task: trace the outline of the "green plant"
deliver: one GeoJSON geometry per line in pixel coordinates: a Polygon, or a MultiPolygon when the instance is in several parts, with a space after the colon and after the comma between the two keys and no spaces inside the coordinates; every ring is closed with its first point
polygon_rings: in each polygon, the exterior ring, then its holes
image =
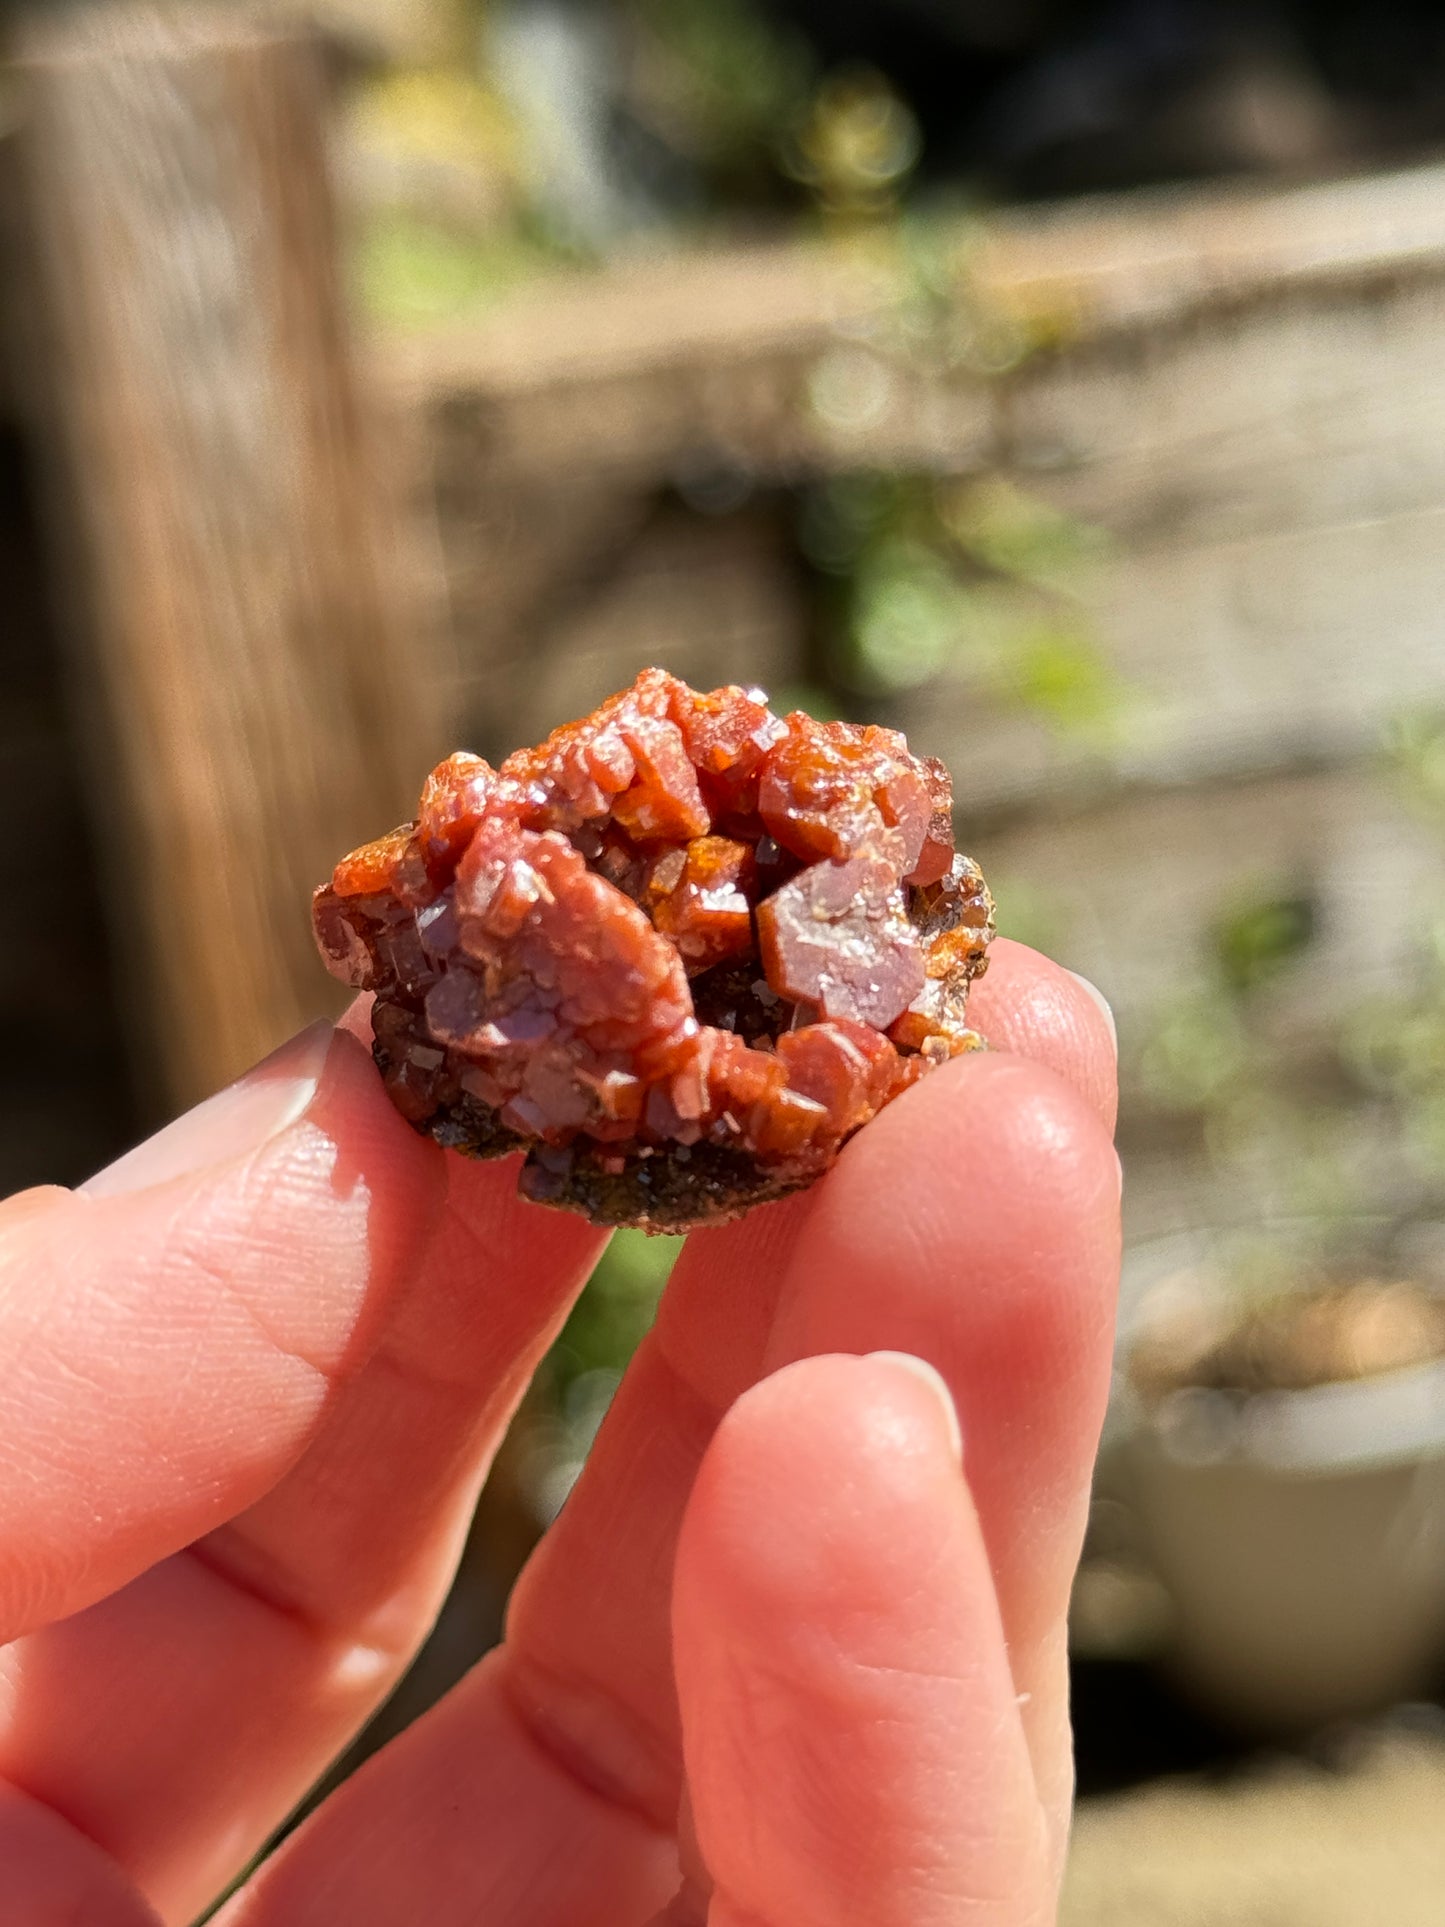
{"type": "Polygon", "coordinates": [[[714,178],[714,192],[738,192],[746,185],[760,187],[765,176],[778,172],[789,137],[805,116],[815,77],[815,62],[807,43],[749,0],[627,0],[623,10],[637,33],[636,79],[650,118],[714,178]]]}
{"type": "MultiPolygon", "coordinates": [[[[821,672],[846,698],[862,701],[906,695],[948,675],[992,703],[1030,713],[1054,737],[1103,752],[1127,740],[1135,715],[1134,691],[1110,664],[1085,599],[1097,567],[1110,553],[1106,537],[999,473],[914,473],[876,469],[827,476],[804,492],[798,532],[803,554],[823,578],[821,672]]],[[[851,196],[817,186],[821,211],[850,218],[824,227],[833,247],[850,256],[888,291],[875,324],[826,351],[813,371],[808,401],[826,437],[863,431],[886,412],[895,391],[913,392],[917,407],[927,387],[998,381],[1023,364],[1039,344],[1030,330],[983,293],[975,268],[978,227],[955,208],[914,214],[903,200],[909,169],[901,164],[851,196]]]]}
{"type": "Polygon", "coordinates": [[[1121,739],[1132,711],[1131,692],[1098,644],[1079,592],[1105,546],[1101,537],[996,477],[967,480],[875,472],[830,478],[804,492],[799,523],[800,546],[821,577],[827,677],[843,694],[856,700],[904,695],[948,674],[999,705],[1020,707],[1060,737],[1105,748],[1121,739]]]}
{"type": "MultiPolygon", "coordinates": [[[[1139,1093],[1156,1112],[1193,1126],[1218,1170],[1243,1173],[1279,1210],[1341,1223],[1375,1213],[1408,1215],[1445,1209],[1445,901],[1424,905],[1414,959],[1402,982],[1387,989],[1347,987],[1331,1009],[1292,1014],[1290,993],[1317,965],[1320,910],[1309,880],[1293,877],[1259,885],[1224,906],[1210,934],[1193,981],[1162,1003],[1132,1068],[1139,1093]]],[[[1388,730],[1381,772],[1411,806],[1445,829],[1445,720],[1414,714],[1388,730]]]]}
{"type": "Polygon", "coordinates": [[[538,1389],[553,1416],[544,1482],[549,1489],[539,1494],[544,1513],[552,1511],[565,1495],[565,1486],[580,1468],[625,1367],[652,1322],[657,1303],[684,1240],[673,1236],[650,1237],[636,1229],[615,1232],[539,1374],[538,1389]]]}

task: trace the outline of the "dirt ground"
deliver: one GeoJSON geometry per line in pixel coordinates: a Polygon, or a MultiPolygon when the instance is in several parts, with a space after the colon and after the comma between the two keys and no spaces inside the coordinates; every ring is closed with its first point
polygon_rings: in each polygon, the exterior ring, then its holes
{"type": "Polygon", "coordinates": [[[1080,1804],[1060,1927],[1440,1927],[1445,1921],[1445,1735],[1387,1736],[1347,1768],[1333,1772],[1294,1760],[1224,1784],[1182,1780],[1080,1804]]]}

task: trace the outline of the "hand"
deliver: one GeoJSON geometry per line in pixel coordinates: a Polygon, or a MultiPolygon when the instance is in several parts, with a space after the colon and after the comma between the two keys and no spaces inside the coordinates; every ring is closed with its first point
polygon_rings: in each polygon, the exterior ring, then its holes
{"type": "MultiPolygon", "coordinates": [[[[227,1927],[642,1927],[1040,1927],[1054,1917],[1071,1797],[1064,1619],[1106,1391],[1118,1242],[1113,1043],[1106,1017],[1076,978],[1003,941],[974,1008],[998,1050],[946,1065],[883,1113],[812,1191],[690,1240],[574,1494],[518,1584],[504,1646],[326,1802],[225,1906],[227,1927]]],[[[396,1682],[443,1600],[486,1467],[522,1391],[596,1259],[603,1238],[577,1219],[519,1203],[510,1165],[468,1165],[414,1136],[391,1110],[357,1036],[321,1026],[80,1189],[27,1192],[0,1206],[0,1873],[3,1927],[138,1927],[189,1920],[232,1881],[396,1682]]]]}

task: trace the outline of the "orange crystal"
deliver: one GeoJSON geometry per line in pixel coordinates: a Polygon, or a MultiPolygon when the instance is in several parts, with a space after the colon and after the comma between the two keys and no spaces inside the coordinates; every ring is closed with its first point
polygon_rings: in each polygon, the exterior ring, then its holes
{"type": "Polygon", "coordinates": [[[645,670],[630,689],[498,768],[459,752],[428,776],[415,821],[345,857],[313,900],[316,940],[333,975],[374,993],[375,1053],[394,1103],[417,1129],[474,1156],[528,1149],[519,1184],[525,1195],[578,1208],[596,1219],[668,1230],[719,1219],[813,1180],[852,1133],[932,1065],[982,1042],[964,1021],[967,985],[985,966],[993,909],[977,865],[953,851],[950,783],[941,763],[915,757],[897,731],[772,714],[761,691],[732,687],[701,694],[660,670],[645,670]]]}

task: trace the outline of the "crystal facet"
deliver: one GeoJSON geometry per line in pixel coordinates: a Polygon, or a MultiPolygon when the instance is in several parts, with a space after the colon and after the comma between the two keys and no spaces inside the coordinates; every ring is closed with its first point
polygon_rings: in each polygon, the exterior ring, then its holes
{"type": "Polygon", "coordinates": [[[954,853],[950,780],[941,762],[915,757],[895,730],[772,714],[760,691],[730,687],[702,694],[655,668],[589,716],[494,768],[459,751],[427,777],[415,821],[346,856],[313,900],[314,930],[327,968],[348,984],[374,992],[374,1052],[395,1106],[418,1130],[473,1156],[527,1149],[519,1186],[526,1196],[579,1209],[596,1221],[671,1230],[722,1219],[813,1181],[854,1131],[934,1064],[982,1043],[965,1018],[968,985],[986,966],[993,907],[977,865],[954,853]]]}

